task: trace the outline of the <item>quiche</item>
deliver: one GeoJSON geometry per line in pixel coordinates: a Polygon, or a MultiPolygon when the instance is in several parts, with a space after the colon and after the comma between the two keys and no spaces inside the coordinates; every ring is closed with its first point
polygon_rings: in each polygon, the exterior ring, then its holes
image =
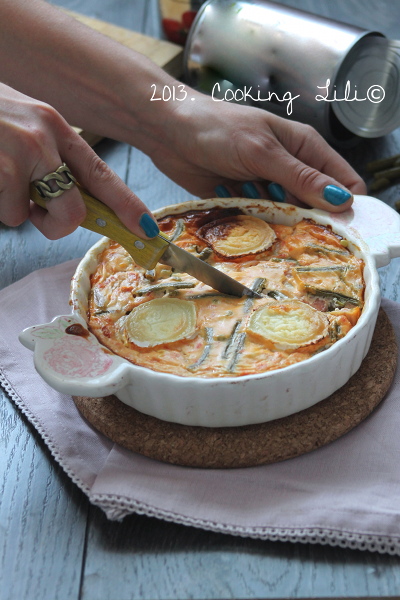
{"type": "Polygon", "coordinates": [[[246,214],[239,209],[214,208],[207,210],[195,210],[179,215],[169,215],[159,220],[159,228],[171,241],[261,294],[260,298],[239,298],[219,293],[191,276],[159,263],[153,271],[147,271],[137,265],[127,251],[112,240],[99,256],[98,265],[92,276],[88,312],[89,329],[109,350],[135,364],[153,370],[185,377],[217,378],[222,377],[237,377],[279,369],[305,360],[329,348],[348,333],[356,324],[362,312],[364,297],[363,262],[349,250],[347,241],[327,227],[305,218],[293,226],[267,223],[258,217],[246,214]]]}

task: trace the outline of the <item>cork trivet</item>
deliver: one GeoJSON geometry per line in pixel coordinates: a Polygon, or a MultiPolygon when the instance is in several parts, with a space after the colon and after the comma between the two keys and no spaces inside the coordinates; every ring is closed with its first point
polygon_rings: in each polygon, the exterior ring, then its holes
{"type": "Polygon", "coordinates": [[[239,427],[213,428],[189,426],[166,422],[141,413],[118,400],[115,396],[100,398],[74,397],[74,401],[82,415],[98,430],[113,441],[128,449],[148,457],[177,465],[206,468],[234,468],[259,465],[281,461],[298,456],[324,446],[348,432],[366,418],[381,401],[390,387],[395,371],[397,360],[397,344],[392,326],[385,312],[381,308],[369,352],[357,373],[340,389],[328,398],[309,408],[293,415],[266,423],[239,427]]]}

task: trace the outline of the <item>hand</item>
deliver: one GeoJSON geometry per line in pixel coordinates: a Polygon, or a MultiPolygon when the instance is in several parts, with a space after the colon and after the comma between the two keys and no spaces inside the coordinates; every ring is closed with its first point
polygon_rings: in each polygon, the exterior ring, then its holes
{"type": "Polygon", "coordinates": [[[64,192],[61,196],[47,201],[47,211],[29,201],[29,184],[36,179],[40,179],[57,168],[65,161],[72,173],[83,187],[114,210],[125,225],[140,237],[152,237],[158,233],[158,227],[149,210],[139,199],[95,153],[66,122],[57,111],[48,105],[30,98],[1,83],[0,86],[0,221],[9,226],[17,226],[29,217],[35,226],[49,239],[57,239],[70,233],[79,226],[86,214],[84,203],[76,187],[64,192]]]}
{"type": "Polygon", "coordinates": [[[366,187],[363,181],[346,161],[310,126],[280,118],[261,109],[215,101],[204,95],[191,92],[190,96],[195,97],[195,101],[181,103],[174,110],[166,136],[152,152],[153,162],[167,175],[192,193],[204,197],[214,197],[216,188],[223,195],[259,197],[308,205],[333,212],[344,211],[350,207],[353,194],[366,194],[366,187]]]}
{"type": "MultiPolygon", "coordinates": [[[[133,145],[150,156],[161,171],[195,195],[206,197],[229,195],[270,197],[338,212],[348,209],[352,202],[352,194],[366,194],[365,185],[355,171],[310,127],[275,116],[262,109],[220,102],[188,88],[187,98],[182,102],[151,102],[152,88],[177,87],[179,83],[142,55],[80,24],[63,12],[41,0],[1,0],[0,5],[0,54],[8,58],[0,62],[0,78],[31,95],[52,104],[67,120],[89,131],[133,145]],[[59,76],[60,64],[63,68],[63,86],[53,85],[59,76]],[[35,76],[37,64],[41,64],[40,77],[35,76]],[[78,89],[81,101],[77,102],[78,89]]],[[[23,110],[23,129],[19,130],[20,142],[14,146],[11,162],[19,167],[17,173],[29,173],[30,179],[42,177],[65,161],[80,183],[115,209],[125,224],[137,233],[137,219],[145,209],[138,200],[71,131],[56,113],[48,108],[36,110],[38,103],[24,108],[38,120],[29,120],[23,110]],[[30,121],[36,130],[53,139],[52,145],[47,138],[39,142],[30,136],[28,154],[22,140],[30,131],[30,121]],[[32,154],[43,155],[38,164],[32,162],[32,154]]],[[[58,200],[49,202],[50,218],[57,222],[57,228],[48,227],[41,212],[35,209],[31,216],[39,226],[44,226],[49,235],[69,232],[60,224],[68,219],[71,230],[79,220],[71,204],[70,215],[58,214],[68,209],[66,193],[58,200]]],[[[21,221],[28,211],[22,200],[29,179],[26,175],[25,189],[19,184],[19,217],[5,216],[21,221]]],[[[75,191],[71,189],[67,197],[83,212],[75,191]]],[[[12,111],[9,107],[2,119],[6,126],[12,111]]],[[[0,205],[10,206],[10,197],[5,201],[0,197],[0,205]]],[[[0,179],[0,191],[4,186],[4,173],[0,179]]],[[[0,138],[0,153],[5,143],[0,138]]]]}

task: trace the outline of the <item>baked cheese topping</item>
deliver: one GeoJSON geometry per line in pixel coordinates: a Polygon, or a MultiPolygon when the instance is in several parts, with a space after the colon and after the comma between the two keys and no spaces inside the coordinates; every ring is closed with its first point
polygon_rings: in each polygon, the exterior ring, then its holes
{"type": "Polygon", "coordinates": [[[363,262],[349,251],[347,242],[328,228],[306,219],[293,226],[269,224],[256,217],[244,214],[238,209],[215,208],[164,217],[159,222],[160,230],[178,245],[261,294],[263,298],[238,298],[221,294],[189,275],[160,264],[152,271],[147,271],[135,264],[131,256],[115,242],[111,242],[99,257],[98,267],[91,277],[91,291],[89,305],[89,328],[106,347],[135,364],[154,370],[184,376],[211,377],[236,377],[279,369],[304,360],[326,349],[346,335],[357,322],[362,310],[364,295],[363,262]]]}

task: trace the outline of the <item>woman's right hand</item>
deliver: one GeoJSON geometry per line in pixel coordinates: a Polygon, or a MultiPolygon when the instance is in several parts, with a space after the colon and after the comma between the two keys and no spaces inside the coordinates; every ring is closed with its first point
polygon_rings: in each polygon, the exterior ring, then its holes
{"type": "Polygon", "coordinates": [[[9,226],[17,226],[29,218],[38,229],[49,239],[57,239],[67,235],[76,229],[84,219],[86,213],[84,204],[76,185],[58,197],[48,200],[46,210],[30,202],[28,184],[54,171],[65,162],[79,183],[90,193],[109,206],[126,226],[140,237],[154,237],[158,232],[158,227],[151,213],[141,201],[73,129],[56,110],[49,105],[26,96],[0,82],[0,221],[9,226]]]}
{"type": "Polygon", "coordinates": [[[250,198],[264,198],[309,206],[331,212],[341,212],[350,208],[354,194],[366,194],[366,184],[350,165],[310,126],[280,117],[260,108],[245,106],[224,101],[215,101],[209,96],[190,90],[186,99],[170,109],[166,102],[163,111],[171,110],[172,115],[160,117],[160,122],[165,122],[164,133],[149,153],[154,163],[168,176],[190,192],[205,198],[214,196],[216,192],[224,197],[245,195],[250,198]]]}

